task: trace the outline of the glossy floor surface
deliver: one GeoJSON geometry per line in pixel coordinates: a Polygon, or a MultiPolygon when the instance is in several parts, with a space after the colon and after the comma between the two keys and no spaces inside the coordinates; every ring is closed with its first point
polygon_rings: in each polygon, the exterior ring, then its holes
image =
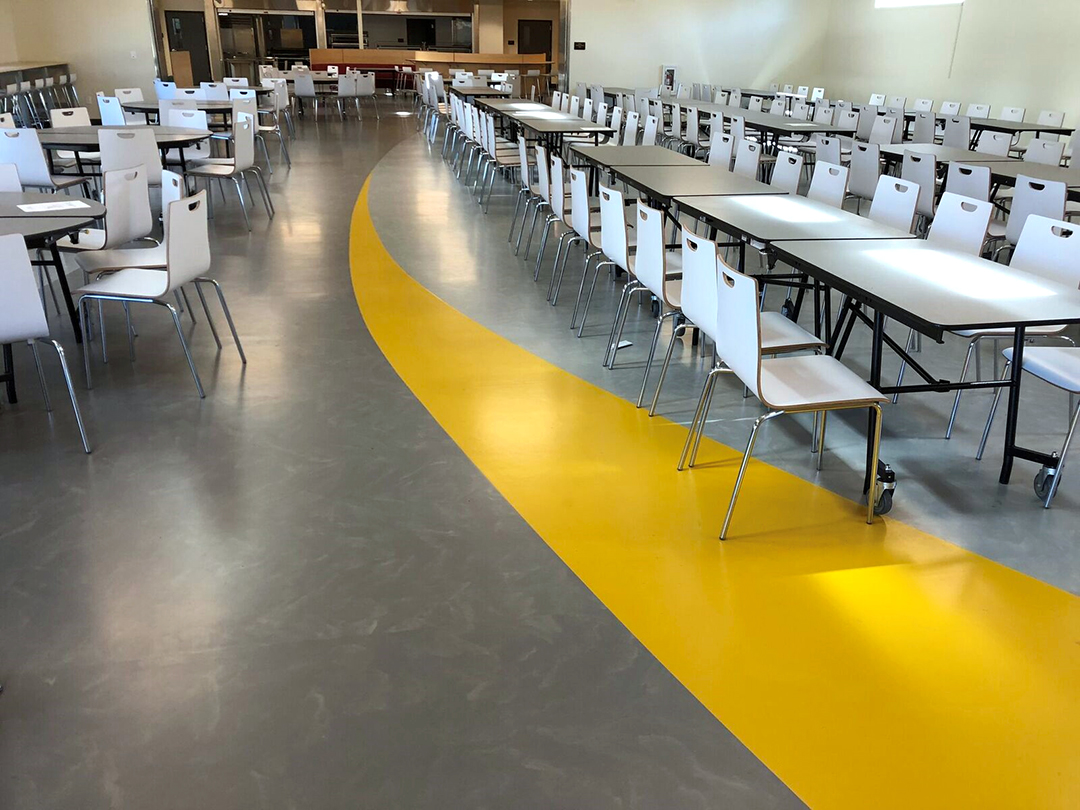
{"type": "MultiPolygon", "coordinates": [[[[584,340],[569,333],[567,302],[553,309],[504,242],[513,195],[503,185],[486,218],[415,132],[413,118],[386,116],[381,122],[305,124],[293,148],[294,169],[271,180],[279,215],[271,224],[257,211],[249,236],[234,204],[216,207],[215,273],[225,285],[250,361],[244,370],[228,346],[218,354],[201,320],[190,332],[209,397],[199,402],[169,324],[156,312],[138,313],[137,363],[123,353],[122,318],[109,320],[114,355],[106,367],[95,357],[95,390],[81,394],[96,452],[83,458],[70,419],[59,407],[52,421],[40,411],[29,359],[16,347],[22,401],[0,413],[5,464],[0,491],[0,681],[0,807],[431,808],[801,807],[799,799],[712,716],[559,559],[445,433],[393,371],[360,320],[349,277],[349,224],[357,194],[371,170],[371,217],[393,259],[446,302],[520,346],[624,398],[637,395],[647,318],[635,309],[622,369],[603,371],[598,358],[617,289],[604,287],[584,340]]],[[[969,459],[985,402],[976,401],[953,443],[937,439],[945,407],[922,398],[887,414],[886,447],[903,480],[894,517],[1065,589],[1080,592],[1074,513],[1080,478],[1066,479],[1053,510],[1037,509],[1022,467],[1012,488],[998,488],[993,453],[981,466],[969,459]]],[[[802,423],[775,426],[758,447],[764,460],[839,493],[854,494],[862,423],[835,419],[824,473],[815,474],[802,423]]],[[[669,419],[686,421],[701,378],[700,362],[681,349],[661,407],[669,419]]],[[[710,435],[740,445],[758,408],[732,388],[715,407],[710,435]]],[[[1024,440],[1051,447],[1063,434],[1066,402],[1031,387],[1036,405],[1061,419],[1029,426],[1024,440]]],[[[925,347],[945,369],[961,361],[957,343],[925,347]]],[[[425,325],[402,316],[401,332],[423,342],[425,325]]],[[[631,509],[612,487],[611,508],[631,509]]],[[[843,606],[857,626],[860,604],[843,606]]]]}
{"type": "MultiPolygon", "coordinates": [[[[386,116],[381,122],[305,125],[293,147],[294,167],[271,179],[278,216],[271,224],[256,210],[250,236],[234,204],[218,205],[213,237],[215,272],[227,290],[250,362],[244,370],[228,345],[218,354],[201,320],[190,332],[208,397],[198,400],[171,327],[158,311],[136,312],[138,361],[127,361],[120,316],[108,320],[113,352],[107,367],[95,358],[95,390],[81,394],[95,453],[82,456],[71,419],[58,407],[52,423],[40,409],[30,358],[16,346],[21,402],[0,412],[4,467],[0,492],[0,682],[0,808],[273,808],[794,808],[802,804],[679,684],[569,571],[480,474],[409,392],[366,333],[352,293],[348,263],[349,215],[367,173],[392,145],[417,139],[412,119],[386,116]]],[[[57,400],[57,368],[47,366],[57,400]]],[[[78,359],[70,334],[57,333],[78,359]]]]}

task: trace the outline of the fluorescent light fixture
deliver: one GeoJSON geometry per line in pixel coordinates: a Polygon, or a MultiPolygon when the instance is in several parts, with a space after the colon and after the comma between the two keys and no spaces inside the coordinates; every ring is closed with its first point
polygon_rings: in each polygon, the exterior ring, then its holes
{"type": "Polygon", "coordinates": [[[875,8],[903,8],[929,6],[954,5],[962,4],[965,0],[875,0],[875,8]]]}

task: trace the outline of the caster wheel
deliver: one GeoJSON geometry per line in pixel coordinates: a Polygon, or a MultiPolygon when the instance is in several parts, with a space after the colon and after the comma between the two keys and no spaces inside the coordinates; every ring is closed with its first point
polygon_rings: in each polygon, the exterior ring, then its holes
{"type": "Polygon", "coordinates": [[[888,514],[891,510],[893,505],[893,496],[894,490],[890,489],[886,489],[881,491],[876,501],[874,510],[875,514],[879,516],[888,514]]]}
{"type": "Polygon", "coordinates": [[[1048,467],[1043,466],[1035,477],[1033,484],[1034,491],[1039,500],[1044,501],[1049,494],[1051,488],[1057,471],[1048,467]]]}

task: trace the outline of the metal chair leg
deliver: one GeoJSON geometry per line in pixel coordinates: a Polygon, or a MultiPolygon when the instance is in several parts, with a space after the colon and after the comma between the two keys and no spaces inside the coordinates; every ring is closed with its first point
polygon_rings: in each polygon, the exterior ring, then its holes
{"type": "Polygon", "coordinates": [[[233,177],[234,186],[238,196],[244,216],[248,232],[252,231],[250,219],[241,186],[240,177],[233,177]]]}
{"type": "Polygon", "coordinates": [[[172,316],[175,328],[183,349],[200,398],[205,398],[205,393],[181,326],[179,315],[175,308],[171,305],[167,303],[160,304],[167,308],[170,312],[172,316]]]}
{"type": "Polygon", "coordinates": [[[213,285],[217,294],[219,301],[233,337],[237,350],[243,364],[247,363],[246,355],[244,351],[222,288],[220,284],[217,280],[210,278],[205,278],[199,277],[196,281],[197,290],[199,283],[209,283],[213,285]]]}
{"type": "Polygon", "coordinates": [[[646,388],[664,320],[669,317],[673,317],[679,313],[674,310],[663,314],[658,318],[644,372],[641,387],[636,405],[637,409],[642,407],[646,388]]]}
{"type": "Polygon", "coordinates": [[[1080,419],[1080,408],[1074,412],[1070,427],[1068,432],[1059,457],[1056,472],[1052,477],[1052,482],[1043,505],[1045,509],[1048,509],[1055,495],[1062,477],[1067,456],[1077,427],[1078,419],[1080,419]]]}
{"type": "Polygon", "coordinates": [[[46,411],[51,412],[52,408],[47,388],[40,356],[36,342],[29,342],[33,356],[46,411]]]}
{"type": "Polygon", "coordinates": [[[759,417],[755,422],[744,453],[724,522],[720,535],[720,539],[725,541],[747,466],[752,454],[758,432],[761,426],[765,422],[782,414],[782,411],[773,411],[759,417]]]}
{"type": "MultiPolygon", "coordinates": [[[[982,459],[987,441],[996,412],[1004,389],[1001,386],[995,389],[995,395],[989,412],[987,420],[976,456],[977,461],[982,459]]],[[[1011,366],[1011,361],[1006,361],[1002,374],[999,380],[1003,382],[1008,379],[1011,366]]]]}
{"type": "Polygon", "coordinates": [[[47,342],[53,346],[57,353],[73,410],[76,420],[83,448],[86,454],[91,454],[91,447],[88,440],[84,424],[64,350],[58,342],[50,339],[42,342],[47,342]]]}
{"type": "MultiPolygon", "coordinates": [[[[957,415],[961,397],[962,389],[958,389],[956,392],[945,436],[946,440],[951,439],[951,436],[957,415]]],[[[970,341],[966,354],[959,383],[966,382],[966,377],[973,353],[975,351],[979,341],[978,336],[970,341]]]]}
{"type": "Polygon", "coordinates": [[[673,351],[678,337],[685,333],[686,328],[688,328],[686,324],[679,324],[673,330],[657,384],[649,411],[650,418],[655,415],[661,390],[673,355],[673,351]]]}
{"type": "Polygon", "coordinates": [[[222,344],[215,326],[204,295],[201,289],[198,278],[193,283],[201,303],[209,327],[218,349],[222,349],[222,344]]]}

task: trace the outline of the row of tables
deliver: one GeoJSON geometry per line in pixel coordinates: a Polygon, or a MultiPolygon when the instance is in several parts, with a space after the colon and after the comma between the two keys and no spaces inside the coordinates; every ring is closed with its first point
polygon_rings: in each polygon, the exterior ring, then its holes
{"type": "MultiPolygon", "coordinates": [[[[745,271],[745,248],[750,241],[765,245],[772,266],[778,260],[794,268],[794,275],[761,275],[761,282],[791,284],[800,290],[790,312],[796,319],[808,290],[813,294],[815,327],[836,357],[842,356],[855,323],[862,322],[872,333],[869,383],[884,394],[950,391],[1003,386],[1009,390],[1009,401],[1000,482],[1008,483],[1016,457],[1056,468],[1056,457],[1016,445],[1025,331],[1034,326],[1080,323],[1080,291],[977,257],[941,249],[907,233],[687,158],[660,147],[591,146],[576,144],[571,147],[573,158],[632,186],[658,206],[700,218],[712,229],[732,236],[739,251],[739,271],[745,271]],[[957,382],[934,377],[885,331],[886,319],[893,319],[941,343],[946,332],[984,328],[1014,330],[1014,362],[1009,380],[957,382]],[[882,358],[888,345],[924,382],[899,386],[882,385],[882,358]],[[836,323],[832,323],[831,291],[839,292],[844,302],[836,323]]],[[[865,490],[871,486],[871,443],[868,439],[865,490]]],[[[873,413],[868,436],[874,436],[873,413]]]]}

